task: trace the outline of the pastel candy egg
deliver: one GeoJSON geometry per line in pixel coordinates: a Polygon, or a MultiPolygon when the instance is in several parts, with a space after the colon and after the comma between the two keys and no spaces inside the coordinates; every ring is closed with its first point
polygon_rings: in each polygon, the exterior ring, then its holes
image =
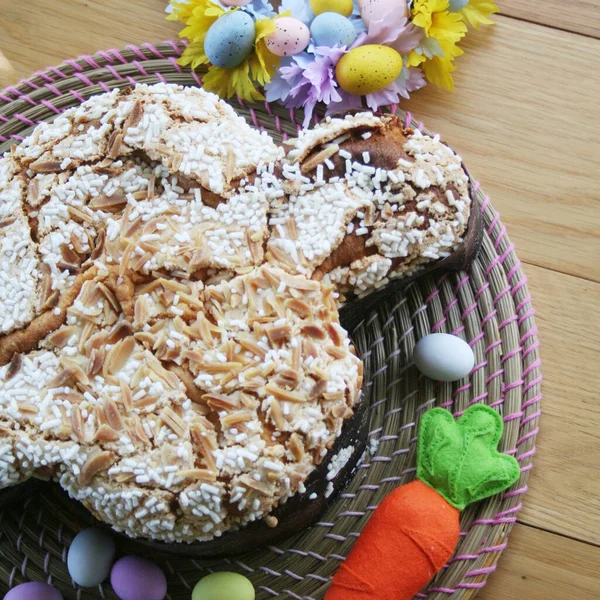
{"type": "Polygon", "coordinates": [[[432,333],[419,340],[414,348],[414,362],[418,369],[425,375],[435,380],[448,382],[455,381],[467,376],[473,368],[475,360],[473,351],[467,342],[456,336],[444,333],[432,333]]]}
{"type": "Polygon", "coordinates": [[[67,559],[67,565],[69,573],[74,581],[82,587],[93,587],[103,582],[109,575],[116,551],[115,544],[110,534],[100,529],[88,528],[76,535],[70,546],[67,559]]]}
{"type": "Polygon", "coordinates": [[[452,12],[457,12],[461,10],[468,4],[469,0],[450,0],[449,5],[449,10],[452,12]]]}
{"type": "Polygon", "coordinates": [[[352,14],[353,8],[353,0],[310,0],[309,2],[311,9],[315,15],[319,15],[325,12],[334,12],[342,15],[348,17],[352,14]]]}
{"type": "Polygon", "coordinates": [[[241,10],[237,10],[224,14],[215,21],[208,30],[204,42],[204,50],[210,62],[217,67],[232,68],[242,63],[251,52],[254,44],[255,34],[255,22],[249,14],[241,10]]]}
{"type": "Polygon", "coordinates": [[[252,584],[245,576],[231,572],[218,572],[209,575],[200,580],[193,589],[192,596],[192,600],[255,600],[255,592],[252,584]]]}
{"type": "Polygon", "coordinates": [[[3,600],[63,600],[63,597],[59,591],[53,587],[45,583],[37,582],[30,582],[21,584],[13,588],[4,596],[3,600]]]}
{"type": "Polygon", "coordinates": [[[245,6],[251,3],[253,1],[251,0],[221,0],[221,2],[224,6],[235,7],[245,6]]]}
{"type": "Polygon", "coordinates": [[[356,36],[356,31],[353,24],[349,19],[338,13],[332,12],[324,12],[317,16],[313,21],[310,28],[310,32],[313,40],[316,46],[325,46],[329,47],[340,46],[344,46],[348,47],[354,40],[356,36]]]}
{"type": "Polygon", "coordinates": [[[352,49],[339,60],[336,69],[336,78],[341,88],[349,93],[357,95],[365,95],[382,90],[395,80],[399,75],[402,69],[402,59],[399,53],[392,48],[380,45],[366,45],[352,49]]]}
{"type": "Polygon", "coordinates": [[[142,557],[128,556],[122,558],[115,563],[111,571],[110,581],[114,591],[121,600],[163,600],[167,591],[167,585],[165,576],[161,569],[154,563],[142,557]]]}
{"type": "Polygon", "coordinates": [[[383,19],[386,13],[388,13],[393,10],[400,9],[405,17],[408,17],[408,5],[407,0],[358,0],[358,5],[361,17],[364,22],[368,27],[371,22],[383,19]]]}
{"type": "Polygon", "coordinates": [[[274,54],[281,57],[294,55],[299,53],[305,49],[308,45],[310,40],[310,32],[307,26],[301,21],[292,17],[281,17],[275,20],[276,30],[264,38],[268,49],[274,54]]]}

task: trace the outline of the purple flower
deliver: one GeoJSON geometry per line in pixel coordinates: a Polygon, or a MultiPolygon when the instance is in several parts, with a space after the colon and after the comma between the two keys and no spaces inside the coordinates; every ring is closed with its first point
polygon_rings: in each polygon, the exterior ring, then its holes
{"type": "Polygon", "coordinates": [[[415,48],[419,43],[423,36],[423,29],[417,27],[413,24],[404,16],[401,8],[394,8],[383,15],[382,19],[375,21],[371,21],[366,34],[364,33],[358,36],[351,48],[369,44],[376,44],[385,45],[393,48],[401,54],[406,54],[415,48]]]}

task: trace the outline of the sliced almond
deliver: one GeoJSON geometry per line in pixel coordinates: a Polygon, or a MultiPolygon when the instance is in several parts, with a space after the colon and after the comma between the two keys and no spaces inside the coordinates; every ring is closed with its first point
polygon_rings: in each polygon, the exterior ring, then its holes
{"type": "Polygon", "coordinates": [[[104,441],[108,442],[117,441],[120,437],[117,431],[107,424],[101,424],[95,434],[95,439],[99,441],[104,441]]]}
{"type": "Polygon", "coordinates": [[[279,400],[292,402],[297,403],[303,403],[307,401],[307,397],[303,394],[298,392],[286,390],[273,383],[269,383],[265,386],[265,390],[268,394],[272,394],[275,398],[279,400]]]}
{"type": "Polygon", "coordinates": [[[72,406],[71,419],[71,424],[72,430],[76,437],[81,441],[85,441],[85,438],[83,425],[83,421],[80,409],[78,405],[72,406]]]}
{"type": "Polygon", "coordinates": [[[65,326],[53,332],[47,336],[46,340],[51,344],[56,347],[60,348],[64,347],[73,336],[77,337],[80,332],[79,326],[71,325],[73,326],[65,326]]]}
{"type": "Polygon", "coordinates": [[[266,329],[266,334],[272,344],[279,344],[284,342],[290,338],[291,334],[291,327],[288,325],[283,325],[271,327],[266,329]]]}
{"type": "Polygon", "coordinates": [[[231,410],[239,407],[239,401],[236,397],[215,393],[207,393],[202,396],[203,401],[216,411],[231,411],[231,410]]]}
{"type": "Polygon", "coordinates": [[[299,299],[295,298],[290,298],[284,301],[284,306],[298,314],[304,318],[310,317],[312,313],[311,307],[305,302],[299,299]]]}
{"type": "Polygon", "coordinates": [[[286,422],[280,404],[276,399],[271,399],[270,413],[274,423],[277,428],[282,431],[285,429],[286,422]]]}
{"type": "Polygon", "coordinates": [[[22,358],[21,354],[15,352],[13,354],[5,374],[4,381],[7,382],[9,381],[18,374],[22,367],[22,358]]]}
{"type": "Polygon", "coordinates": [[[105,370],[110,376],[121,370],[131,356],[135,347],[135,341],[133,337],[129,336],[114,345],[108,353],[105,363],[105,370]]]}
{"type": "Polygon", "coordinates": [[[243,474],[245,475],[240,476],[239,481],[248,487],[263,494],[270,496],[274,494],[274,487],[262,481],[256,481],[254,478],[247,474],[243,474]]]}
{"type": "Polygon", "coordinates": [[[301,438],[297,433],[293,433],[290,437],[289,444],[289,448],[294,458],[298,462],[302,462],[305,454],[305,450],[303,442],[301,438]]]}
{"type": "Polygon", "coordinates": [[[314,324],[308,324],[301,328],[302,333],[312,338],[322,340],[326,338],[327,334],[323,328],[318,325],[314,324]]]}
{"type": "Polygon", "coordinates": [[[207,481],[208,482],[216,481],[217,477],[217,472],[206,469],[185,469],[177,472],[177,476],[186,479],[207,481]]]}
{"type": "Polygon", "coordinates": [[[186,430],[185,422],[181,418],[174,410],[169,407],[165,407],[161,413],[161,417],[164,423],[172,429],[179,437],[184,437],[186,430]]]}
{"type": "Polygon", "coordinates": [[[328,345],[326,346],[325,347],[325,351],[331,356],[337,359],[342,359],[346,357],[348,352],[344,349],[336,346],[328,345]]]}
{"type": "Polygon", "coordinates": [[[115,457],[113,453],[106,451],[102,451],[94,454],[87,459],[81,470],[78,480],[80,485],[88,485],[94,477],[99,473],[108,469],[113,464],[115,457]]]}
{"type": "Polygon", "coordinates": [[[306,159],[301,165],[301,170],[304,175],[314,170],[317,166],[333,156],[339,151],[339,146],[333,143],[328,145],[321,150],[306,159]]]}
{"type": "Polygon", "coordinates": [[[37,173],[58,173],[64,170],[61,165],[63,161],[49,160],[39,159],[29,164],[29,169],[37,173]]]}
{"type": "Polygon", "coordinates": [[[257,356],[262,360],[266,357],[266,352],[263,348],[258,345],[258,343],[252,336],[240,334],[238,341],[241,346],[246,350],[252,353],[257,356]]]}
{"type": "Polygon", "coordinates": [[[118,407],[114,401],[107,397],[104,401],[104,405],[103,408],[107,423],[114,429],[118,431],[123,428],[123,422],[120,415],[118,407]]]}

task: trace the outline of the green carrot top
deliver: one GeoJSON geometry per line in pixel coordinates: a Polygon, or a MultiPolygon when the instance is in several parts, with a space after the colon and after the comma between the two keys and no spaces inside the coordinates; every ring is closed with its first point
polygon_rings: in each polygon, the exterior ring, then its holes
{"type": "Polygon", "coordinates": [[[421,419],[418,442],[417,477],[423,482],[434,489],[458,510],[463,510],[467,505],[504,490],[517,481],[520,475],[520,469],[515,458],[498,452],[497,446],[503,432],[503,421],[498,413],[486,405],[473,405],[456,422],[450,412],[441,408],[436,408],[425,413],[421,419]]]}

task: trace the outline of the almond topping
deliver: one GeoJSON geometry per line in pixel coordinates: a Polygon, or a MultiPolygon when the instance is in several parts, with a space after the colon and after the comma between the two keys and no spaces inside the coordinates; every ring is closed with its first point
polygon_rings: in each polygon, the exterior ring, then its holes
{"type": "Polygon", "coordinates": [[[271,394],[279,400],[300,403],[306,402],[307,399],[305,395],[298,392],[290,391],[280,387],[273,383],[268,383],[265,387],[265,391],[269,394],[271,394]]]}
{"type": "Polygon", "coordinates": [[[172,429],[179,437],[183,437],[185,433],[186,429],[185,423],[178,414],[169,407],[165,407],[161,413],[161,417],[164,423],[172,429]]]}
{"type": "Polygon", "coordinates": [[[101,451],[89,457],[82,468],[78,480],[80,485],[88,485],[94,477],[96,475],[100,472],[108,469],[114,461],[115,457],[113,453],[106,451],[101,451]]]}

